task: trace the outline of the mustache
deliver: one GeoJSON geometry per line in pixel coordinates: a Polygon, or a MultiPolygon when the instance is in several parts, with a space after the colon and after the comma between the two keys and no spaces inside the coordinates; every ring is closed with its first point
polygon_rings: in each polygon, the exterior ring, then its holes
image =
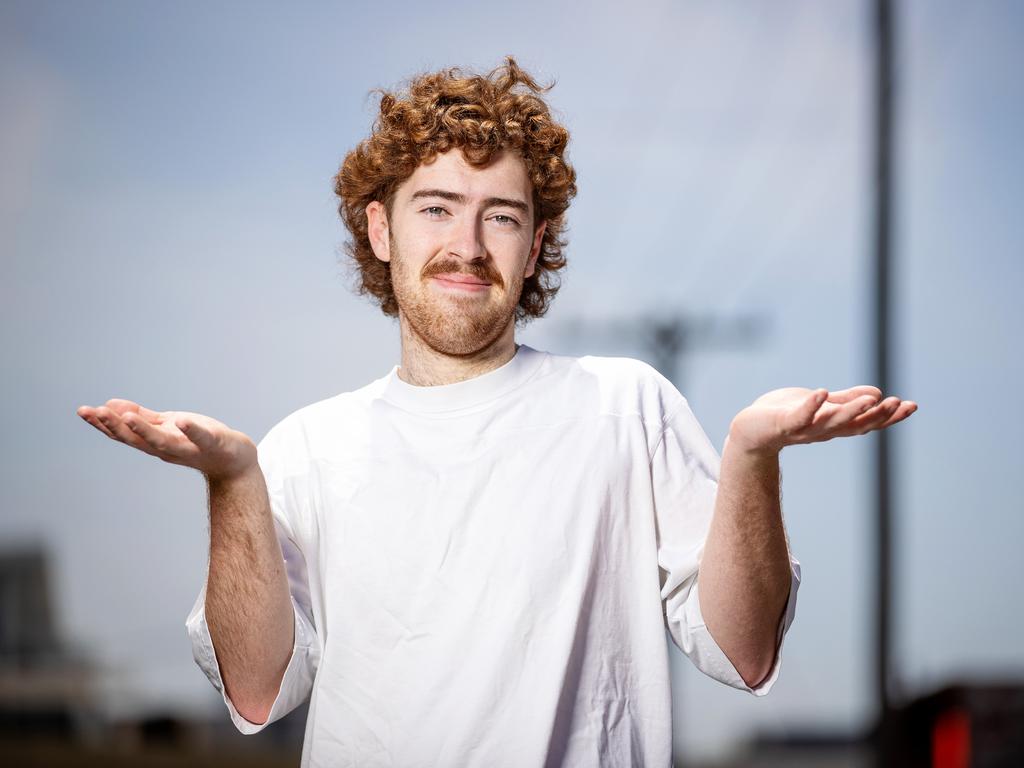
{"type": "Polygon", "coordinates": [[[420,273],[423,279],[442,274],[465,274],[486,281],[499,288],[504,288],[504,282],[500,274],[490,261],[465,263],[451,258],[427,264],[420,273]]]}

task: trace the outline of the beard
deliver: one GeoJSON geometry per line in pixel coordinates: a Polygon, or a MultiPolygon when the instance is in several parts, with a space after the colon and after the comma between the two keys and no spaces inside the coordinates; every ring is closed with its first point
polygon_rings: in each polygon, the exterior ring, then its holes
{"type": "Polygon", "coordinates": [[[392,286],[401,316],[420,339],[436,352],[454,356],[470,356],[485,349],[499,339],[514,319],[523,284],[522,278],[512,280],[511,289],[506,289],[505,281],[491,260],[467,263],[450,258],[428,263],[419,274],[414,274],[402,256],[393,238],[391,244],[391,274],[392,286]],[[486,296],[472,295],[440,294],[428,285],[431,277],[444,273],[468,274],[491,283],[486,296]]]}

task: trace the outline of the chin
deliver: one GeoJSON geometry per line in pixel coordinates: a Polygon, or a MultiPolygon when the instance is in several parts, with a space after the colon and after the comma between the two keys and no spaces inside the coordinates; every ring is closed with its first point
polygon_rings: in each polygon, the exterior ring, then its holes
{"type": "Polygon", "coordinates": [[[410,294],[396,290],[396,295],[403,324],[420,343],[437,353],[457,357],[469,357],[485,351],[501,338],[514,323],[519,293],[492,296],[490,300],[481,301],[479,297],[438,296],[430,292],[414,292],[410,294]]]}
{"type": "Polygon", "coordinates": [[[484,329],[468,328],[458,329],[453,326],[449,326],[441,333],[418,333],[424,342],[435,351],[449,356],[472,356],[485,350],[493,344],[502,336],[504,328],[497,329],[493,328],[484,329]]]}
{"type": "Polygon", "coordinates": [[[436,352],[453,356],[472,356],[485,350],[500,339],[514,319],[514,307],[511,311],[490,312],[476,318],[466,314],[442,316],[435,315],[425,318],[407,314],[407,319],[412,330],[426,345],[436,352]]]}

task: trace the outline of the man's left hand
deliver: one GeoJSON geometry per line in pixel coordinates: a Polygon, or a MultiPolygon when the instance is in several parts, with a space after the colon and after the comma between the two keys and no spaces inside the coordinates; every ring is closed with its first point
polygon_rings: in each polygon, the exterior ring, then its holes
{"type": "Polygon", "coordinates": [[[788,445],[827,441],[837,437],[861,435],[874,430],[884,429],[903,420],[917,410],[917,403],[892,396],[883,399],[880,389],[872,386],[858,386],[833,392],[823,389],[812,390],[796,387],[777,389],[760,397],[736,416],[731,425],[728,441],[731,447],[759,454],[776,454],[788,445]]]}

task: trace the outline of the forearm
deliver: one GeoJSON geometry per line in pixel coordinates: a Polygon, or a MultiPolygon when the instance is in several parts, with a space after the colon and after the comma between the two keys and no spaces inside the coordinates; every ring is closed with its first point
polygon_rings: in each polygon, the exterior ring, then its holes
{"type": "Polygon", "coordinates": [[[781,516],[779,459],[777,452],[754,453],[730,446],[727,440],[723,455],[714,513],[699,571],[699,591],[700,607],[709,631],[746,683],[752,687],[761,682],[771,670],[776,647],[778,625],[787,601],[791,582],[789,554],[781,516]]]}
{"type": "Polygon", "coordinates": [[[206,617],[226,691],[238,712],[250,722],[261,723],[267,719],[289,659],[294,641],[294,620],[284,562],[276,536],[264,478],[256,465],[251,471],[231,481],[215,480],[209,483],[210,517],[210,558],[206,597],[206,617]]]}

